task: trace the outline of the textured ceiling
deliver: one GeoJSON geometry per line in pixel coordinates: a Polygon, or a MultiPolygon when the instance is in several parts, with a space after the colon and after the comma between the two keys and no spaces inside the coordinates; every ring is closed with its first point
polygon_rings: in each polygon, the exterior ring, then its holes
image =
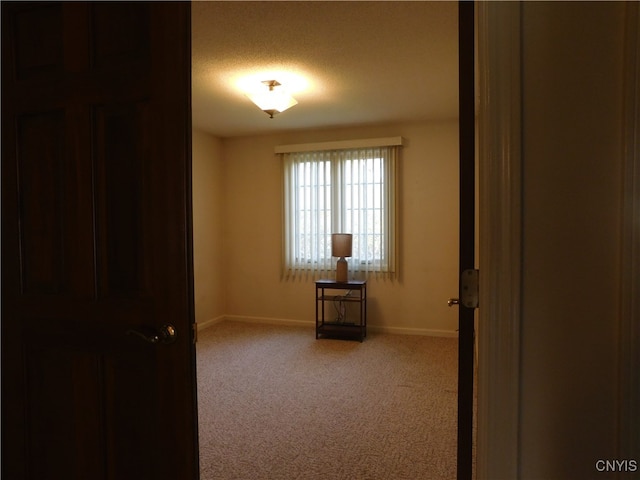
{"type": "Polygon", "coordinates": [[[399,2],[323,1],[301,2],[275,1],[248,2],[222,1],[209,2],[197,1],[192,3],[192,82],[193,126],[221,137],[259,134],[286,130],[366,125],[458,117],[458,95],[457,2],[399,2]],[[290,87],[299,104],[271,119],[247,98],[237,83],[247,75],[257,81],[274,79],[290,87]]]}

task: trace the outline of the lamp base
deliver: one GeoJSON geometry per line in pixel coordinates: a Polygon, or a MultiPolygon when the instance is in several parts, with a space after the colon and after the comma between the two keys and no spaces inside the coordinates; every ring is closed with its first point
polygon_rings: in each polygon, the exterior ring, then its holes
{"type": "Polygon", "coordinates": [[[339,257],[341,258],[337,261],[336,276],[336,282],[348,282],[348,263],[344,257],[339,257]]]}

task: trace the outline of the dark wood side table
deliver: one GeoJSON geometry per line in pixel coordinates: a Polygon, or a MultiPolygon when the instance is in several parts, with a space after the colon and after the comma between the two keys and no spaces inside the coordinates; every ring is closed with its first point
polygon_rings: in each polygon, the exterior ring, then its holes
{"type": "Polygon", "coordinates": [[[352,280],[345,282],[337,282],[333,280],[316,280],[316,339],[322,337],[334,337],[358,339],[362,342],[366,336],[367,314],[367,302],[366,281],[360,280],[352,280]],[[359,303],[359,318],[351,319],[340,313],[345,311],[348,303],[359,303]],[[334,317],[326,317],[334,312],[334,317]]]}

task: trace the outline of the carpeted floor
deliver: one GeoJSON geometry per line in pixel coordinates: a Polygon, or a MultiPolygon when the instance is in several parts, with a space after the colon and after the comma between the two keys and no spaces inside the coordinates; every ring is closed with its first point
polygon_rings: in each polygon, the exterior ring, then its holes
{"type": "Polygon", "coordinates": [[[223,322],[200,332],[197,346],[201,479],[205,480],[314,479],[333,480],[454,479],[456,468],[457,339],[368,333],[365,342],[325,339],[316,340],[312,327],[299,327],[223,322]]]}

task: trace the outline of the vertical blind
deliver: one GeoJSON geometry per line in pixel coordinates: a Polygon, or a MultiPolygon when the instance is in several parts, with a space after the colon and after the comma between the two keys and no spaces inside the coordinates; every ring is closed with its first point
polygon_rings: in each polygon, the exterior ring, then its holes
{"type": "Polygon", "coordinates": [[[396,250],[395,177],[397,146],[377,146],[375,147],[312,151],[290,152],[283,153],[284,171],[284,222],[283,269],[286,275],[308,274],[315,275],[327,274],[335,269],[335,260],[331,256],[331,233],[349,233],[353,234],[352,257],[347,259],[350,272],[362,276],[372,273],[390,275],[396,271],[396,250]]]}

